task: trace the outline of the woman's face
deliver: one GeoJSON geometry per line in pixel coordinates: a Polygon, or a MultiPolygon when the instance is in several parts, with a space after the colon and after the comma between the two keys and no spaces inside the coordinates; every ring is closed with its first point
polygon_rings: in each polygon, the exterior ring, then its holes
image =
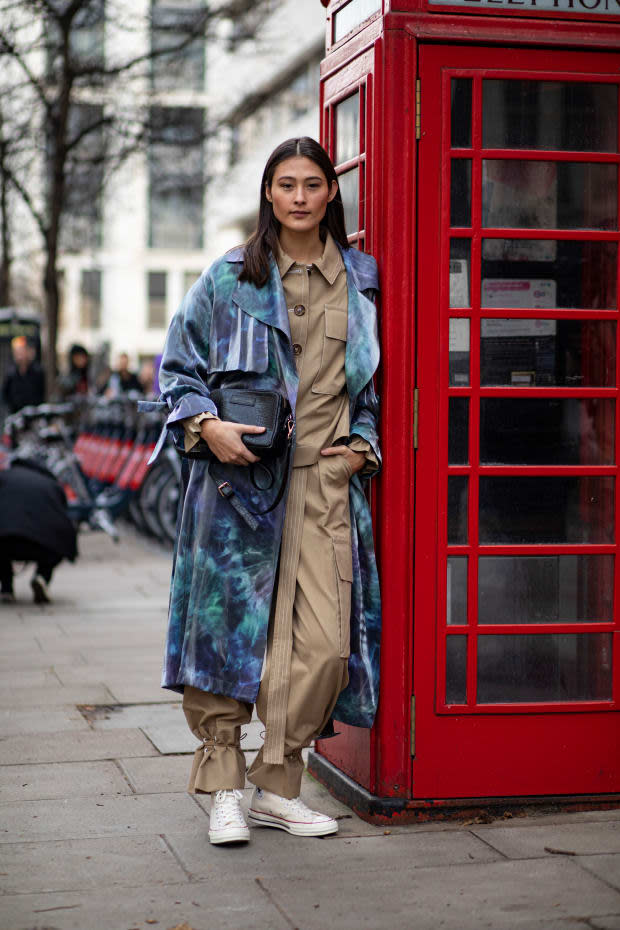
{"type": "Polygon", "coordinates": [[[330,187],[323,172],[315,162],[305,156],[294,156],[279,163],[275,170],[271,186],[267,185],[266,190],[267,199],[272,203],[275,216],[285,228],[298,233],[310,231],[318,226],[324,216],[328,202],[336,195],[338,188],[337,182],[333,181],[330,187]]]}

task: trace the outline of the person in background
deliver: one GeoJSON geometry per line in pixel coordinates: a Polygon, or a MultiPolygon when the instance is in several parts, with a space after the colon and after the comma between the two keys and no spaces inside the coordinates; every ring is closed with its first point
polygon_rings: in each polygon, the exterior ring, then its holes
{"type": "Polygon", "coordinates": [[[138,376],[143,393],[147,396],[155,396],[156,390],[154,387],[154,376],[155,372],[154,365],[152,360],[144,360],[141,365],[138,376]]]}
{"type": "Polygon", "coordinates": [[[35,563],[35,569],[30,583],[35,603],[42,604],[50,602],[48,587],[55,567],[65,558],[73,561],[77,554],[76,530],[68,515],[65,492],[52,474],[32,460],[20,460],[7,469],[0,471],[0,603],[11,603],[15,601],[13,586],[13,561],[35,563]]]}
{"type": "Polygon", "coordinates": [[[118,358],[118,368],[111,374],[106,392],[106,396],[115,397],[123,393],[134,391],[143,392],[142,385],[136,373],[129,370],[129,357],[127,353],[121,353],[118,358]]]}
{"type": "Polygon", "coordinates": [[[67,374],[60,381],[60,388],[63,398],[68,400],[78,395],[87,395],[90,391],[89,369],[90,361],[90,357],[88,352],[85,347],[79,344],[75,344],[70,347],[68,358],[69,368],[67,374]]]}
{"type": "Polygon", "coordinates": [[[43,404],[45,397],[45,379],[43,371],[36,359],[35,349],[28,343],[25,337],[15,337],[11,343],[13,365],[7,374],[2,389],[3,399],[10,413],[14,413],[26,406],[43,404]]]}

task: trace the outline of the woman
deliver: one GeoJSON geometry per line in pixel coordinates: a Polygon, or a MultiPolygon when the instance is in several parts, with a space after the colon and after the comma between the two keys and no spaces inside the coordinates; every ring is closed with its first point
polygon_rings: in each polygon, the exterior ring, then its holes
{"type": "Polygon", "coordinates": [[[220,420],[210,393],[215,387],[276,389],[289,401],[296,420],[291,466],[279,459],[277,480],[287,481],[287,492],[278,506],[260,518],[253,531],[219,493],[205,462],[184,460],[183,489],[172,578],[168,637],[162,686],[181,692],[188,725],[202,743],[194,756],[189,791],[212,793],[209,839],[215,844],[249,840],[249,833],[239,803],[246,775],[239,728],[250,720],[254,702],[265,727],[265,743],[247,774],[256,787],[250,806],[250,821],[306,837],[338,832],[336,820],[306,808],[299,796],[303,766],[301,750],[317,737],[333,734],[332,715],[353,725],[372,726],[377,701],[380,607],[369,510],[360,478],[378,470],[377,401],[372,380],[380,356],[373,299],[378,287],[375,259],[348,247],[341,199],[334,167],[322,147],[310,138],[284,141],[269,157],[261,183],[258,227],[247,243],[218,259],[189,291],[170,326],[159,375],[163,396],[171,410],[167,423],[176,444],[188,450],[202,436],[217,459],[218,482],[225,478],[251,511],[264,511],[269,495],[254,488],[248,466],[258,461],[240,438],[261,429],[220,420]]]}

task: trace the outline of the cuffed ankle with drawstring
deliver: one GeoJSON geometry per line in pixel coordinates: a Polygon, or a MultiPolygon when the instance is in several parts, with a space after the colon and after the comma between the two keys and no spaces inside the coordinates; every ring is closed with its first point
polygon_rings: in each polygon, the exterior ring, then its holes
{"type": "Polygon", "coordinates": [[[188,786],[189,793],[209,793],[221,790],[243,789],[245,785],[246,761],[240,747],[241,737],[241,725],[250,722],[253,705],[246,705],[233,699],[220,695],[214,713],[209,713],[209,705],[204,702],[204,692],[187,685],[184,690],[183,708],[189,727],[201,744],[195,751],[188,786]]]}

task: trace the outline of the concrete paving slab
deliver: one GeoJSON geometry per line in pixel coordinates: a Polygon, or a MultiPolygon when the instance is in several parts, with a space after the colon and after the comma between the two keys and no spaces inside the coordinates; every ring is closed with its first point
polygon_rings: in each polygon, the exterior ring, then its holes
{"type": "Polygon", "coordinates": [[[172,755],[164,757],[159,756],[139,758],[124,758],[119,760],[120,765],[137,794],[165,793],[186,793],[191,765],[191,758],[186,755],[172,755]]]}
{"type": "Polygon", "coordinates": [[[26,894],[47,892],[95,890],[105,886],[184,882],[186,875],[162,838],[158,836],[109,837],[86,840],[69,840],[40,843],[13,844],[4,850],[0,888],[3,894],[26,894]]]}
{"type": "Polygon", "coordinates": [[[159,643],[144,642],[141,646],[137,645],[112,648],[107,646],[94,648],[90,645],[80,646],[79,653],[84,662],[93,665],[106,665],[127,670],[129,675],[135,666],[142,663],[155,664],[161,669],[163,658],[163,649],[159,643]]]}
{"type": "MultiPolygon", "coordinates": [[[[3,656],[36,654],[42,652],[33,633],[23,637],[6,637],[0,650],[3,656]]],[[[0,619],[4,615],[0,615],[0,619]]]]}
{"type": "Polygon", "coordinates": [[[137,684],[130,681],[122,682],[118,680],[110,681],[108,688],[116,701],[121,704],[164,703],[173,703],[178,701],[178,694],[159,687],[159,674],[152,684],[137,684]]]}
{"type": "Polygon", "coordinates": [[[317,885],[323,875],[329,887],[332,877],[343,872],[355,874],[360,870],[371,870],[374,874],[371,882],[376,886],[383,880],[378,876],[398,870],[408,875],[417,868],[443,867],[460,863],[486,863],[499,860],[501,856],[466,831],[456,834],[434,833],[420,834],[413,844],[408,836],[329,837],[323,840],[293,837],[273,828],[252,828],[252,842],[246,846],[227,850],[223,856],[221,849],[204,848],[204,838],[197,834],[167,833],[167,840],[193,879],[205,878],[220,868],[223,875],[232,870],[239,880],[250,880],[256,875],[268,875],[277,877],[310,875],[317,885]]]}
{"type": "MultiPolygon", "coordinates": [[[[467,930],[477,928],[507,930],[577,926],[589,917],[618,912],[620,895],[567,859],[520,860],[431,868],[410,868],[406,854],[401,860],[394,856],[391,868],[379,873],[374,868],[351,870],[342,866],[335,872],[322,872],[309,881],[301,860],[298,876],[271,874],[263,881],[267,890],[288,915],[292,926],[310,930],[323,930],[332,926],[347,930],[366,926],[375,930],[391,930],[402,927],[413,927],[417,930],[467,930]]],[[[376,841],[365,840],[372,851],[376,841]]],[[[338,840],[321,843],[328,847],[338,840]]]]}
{"type": "Polygon", "coordinates": [[[0,843],[7,843],[117,835],[162,834],[173,831],[206,835],[207,818],[202,808],[193,802],[191,797],[179,794],[159,794],[155,795],[85,798],[71,798],[64,800],[46,800],[15,803],[4,808],[0,833],[0,843]]]}
{"type": "Polygon", "coordinates": [[[116,699],[103,685],[86,685],[66,687],[59,685],[50,684],[39,688],[0,688],[0,709],[33,707],[42,705],[59,707],[64,705],[89,704],[100,704],[115,703],[116,699]]]}
{"type": "Polygon", "coordinates": [[[63,762],[111,759],[129,756],[140,756],[157,755],[156,750],[140,730],[135,729],[108,731],[89,731],[63,731],[55,733],[43,733],[8,737],[0,741],[0,754],[4,765],[32,763],[63,762]]]}
{"type": "Polygon", "coordinates": [[[170,930],[181,927],[191,930],[291,930],[291,925],[255,881],[243,883],[221,882],[215,888],[212,881],[198,883],[162,884],[147,883],[125,891],[102,888],[79,893],[67,892],[31,895],[6,895],[2,897],[3,930],[111,930],[148,930],[150,921],[157,921],[153,930],[170,930]]]}
{"type": "Polygon", "coordinates": [[[85,659],[80,650],[57,650],[53,656],[40,650],[37,645],[37,652],[24,651],[23,654],[17,653],[7,656],[2,653],[0,659],[0,679],[5,670],[14,671],[21,669],[53,668],[55,663],[67,666],[85,665],[85,659]]]}
{"type": "MultiPolygon", "coordinates": [[[[126,665],[122,667],[103,664],[98,661],[90,664],[72,665],[66,665],[54,664],[54,671],[63,685],[68,687],[91,683],[105,684],[109,683],[121,686],[128,682],[132,683],[137,687],[160,687],[161,662],[148,658],[143,658],[130,666],[126,665]]],[[[177,694],[176,701],[180,700],[177,694]]]]}
{"type": "Polygon", "coordinates": [[[110,795],[129,795],[133,793],[131,787],[115,763],[110,761],[93,762],[51,763],[40,765],[0,765],[0,802],[7,803],[18,801],[110,795]]]}
{"type": "Polygon", "coordinates": [[[174,704],[146,704],[123,706],[108,709],[104,715],[97,715],[92,718],[92,726],[96,729],[112,729],[120,727],[139,727],[162,754],[193,753],[198,743],[187,727],[181,704],[177,698],[174,704]]]}
{"type": "Polygon", "coordinates": [[[606,854],[583,856],[577,857],[576,861],[579,865],[620,892],[620,854],[615,854],[606,854]]]}
{"type": "Polygon", "coordinates": [[[620,853],[620,820],[602,823],[570,823],[520,828],[485,827],[481,826],[472,828],[473,832],[507,857],[512,859],[535,858],[556,855],[561,851],[565,851],[569,854],[620,853]]]}
{"type": "Polygon", "coordinates": [[[38,707],[21,710],[13,708],[0,710],[0,737],[15,736],[32,733],[39,733],[44,726],[47,731],[56,732],[67,730],[86,730],[90,728],[82,715],[76,708],[51,710],[47,707],[38,707]]]}
{"type": "Polygon", "coordinates": [[[61,683],[51,667],[42,667],[44,668],[25,669],[2,672],[2,683],[3,689],[20,688],[42,689],[49,685],[57,688],[61,683]]]}
{"type": "Polygon", "coordinates": [[[603,917],[594,918],[590,923],[593,930],[620,930],[620,914],[610,915],[603,917]]]}

